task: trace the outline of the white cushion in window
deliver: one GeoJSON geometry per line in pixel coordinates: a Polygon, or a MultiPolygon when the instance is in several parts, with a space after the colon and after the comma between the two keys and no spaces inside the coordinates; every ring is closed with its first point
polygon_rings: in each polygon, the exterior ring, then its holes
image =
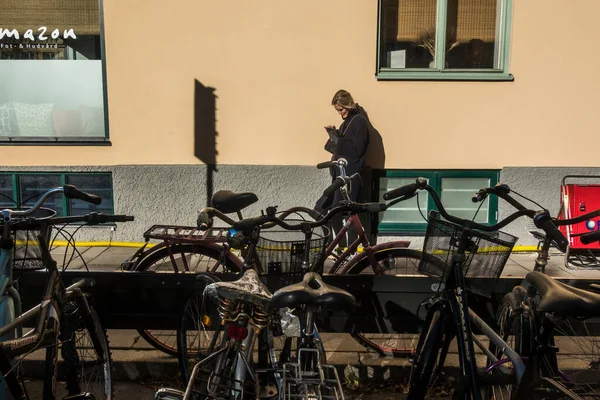
{"type": "Polygon", "coordinates": [[[20,136],[30,136],[34,137],[45,136],[55,136],[52,114],[53,104],[32,104],[12,102],[14,110],[16,121],[20,136]]]}
{"type": "Polygon", "coordinates": [[[18,135],[15,117],[14,110],[12,102],[7,102],[9,103],[0,104],[0,136],[16,136],[18,135]]]}

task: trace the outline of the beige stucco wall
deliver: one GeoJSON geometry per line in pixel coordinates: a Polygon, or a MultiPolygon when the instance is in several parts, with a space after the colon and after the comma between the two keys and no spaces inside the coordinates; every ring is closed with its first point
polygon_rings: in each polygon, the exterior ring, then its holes
{"type": "Polygon", "coordinates": [[[600,13],[600,1],[514,0],[510,71],[515,77],[515,82],[377,82],[375,76],[377,0],[309,0],[296,3],[278,0],[243,1],[177,0],[104,0],[106,51],[111,147],[4,147],[3,162],[7,165],[36,165],[191,164],[200,162],[194,155],[194,80],[214,88],[217,99],[218,163],[226,164],[312,165],[327,158],[323,146],[326,136],[322,126],[340,121],[328,101],[339,87],[349,90],[366,109],[382,135],[387,155],[386,168],[500,168],[504,166],[596,166],[598,135],[600,75],[596,72],[600,57],[594,48],[600,29],[595,17],[600,13]]]}

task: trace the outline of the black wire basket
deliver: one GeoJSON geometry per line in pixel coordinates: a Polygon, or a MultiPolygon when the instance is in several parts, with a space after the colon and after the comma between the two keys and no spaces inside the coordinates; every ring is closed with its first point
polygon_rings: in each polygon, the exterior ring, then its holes
{"type": "MultiPolygon", "coordinates": [[[[276,226],[275,227],[261,230],[259,239],[255,248],[258,259],[262,268],[261,281],[273,292],[281,288],[301,281],[305,272],[312,271],[322,273],[325,253],[327,246],[329,231],[327,227],[316,228],[312,232],[308,252],[309,269],[303,270],[302,265],[305,255],[306,242],[304,233],[300,231],[289,231],[276,226]]],[[[285,219],[289,224],[297,224],[301,221],[285,219]]]]}
{"type": "Polygon", "coordinates": [[[47,208],[42,207],[33,214],[31,219],[21,222],[15,223],[11,232],[14,244],[13,251],[13,268],[19,270],[39,270],[45,268],[42,258],[42,250],[40,246],[39,239],[40,234],[45,244],[49,247],[52,230],[52,226],[44,224],[43,220],[54,216],[57,211],[47,208]]]}
{"type": "MultiPolygon", "coordinates": [[[[514,246],[518,238],[509,234],[500,231],[486,232],[471,230],[469,234],[470,238],[468,247],[465,253],[466,260],[461,267],[465,278],[465,289],[481,296],[490,297],[514,246]]],[[[437,212],[432,211],[429,215],[429,219],[423,247],[423,255],[418,268],[419,273],[438,279],[441,283],[445,283],[448,278],[452,263],[452,257],[457,250],[459,241],[465,228],[459,225],[440,219],[437,212]]]]}

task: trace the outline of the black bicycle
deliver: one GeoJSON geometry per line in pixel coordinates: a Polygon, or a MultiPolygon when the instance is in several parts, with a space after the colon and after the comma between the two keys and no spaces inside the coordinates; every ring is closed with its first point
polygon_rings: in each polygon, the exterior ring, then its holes
{"type": "MultiPolygon", "coordinates": [[[[132,221],[134,217],[92,213],[82,216],[60,217],[36,217],[35,213],[49,196],[58,193],[64,193],[65,197],[97,204],[101,203],[101,198],[81,191],[71,185],[48,190],[34,206],[26,210],[2,210],[2,250],[12,252],[16,242],[23,242],[28,256],[25,261],[28,268],[32,266],[47,269],[48,278],[46,287],[39,305],[21,314],[19,306],[15,308],[15,315],[0,328],[0,368],[6,384],[6,389],[14,399],[29,399],[24,383],[20,378],[20,363],[22,358],[39,349],[45,349],[45,361],[43,399],[53,399],[68,396],[74,399],[113,399],[110,350],[106,333],[84,290],[91,282],[87,279],[83,279],[68,287],[64,285],[56,261],[52,258],[49,248],[50,233],[53,227],[69,224],[82,224],[93,225],[112,222],[132,221]],[[56,385],[58,352],[59,348],[63,359],[62,378],[66,383],[66,393],[60,393],[56,385]],[[13,240],[13,234],[27,232],[25,236],[17,236],[18,240],[13,240]],[[22,335],[23,328],[33,325],[33,329],[22,335]]],[[[13,297],[20,300],[11,275],[6,290],[13,297]]]]}
{"type": "MultiPolygon", "coordinates": [[[[545,210],[536,212],[519,205],[517,211],[495,225],[487,226],[449,215],[444,208],[438,196],[422,177],[415,182],[384,194],[384,199],[411,198],[419,190],[426,190],[440,211],[430,213],[419,272],[440,280],[438,294],[427,302],[426,326],[420,337],[411,377],[408,399],[413,400],[426,398],[428,390],[443,367],[451,341],[456,337],[461,374],[455,385],[453,399],[500,399],[505,391],[495,389],[511,388],[508,394],[510,398],[521,399],[580,398],[576,393],[568,389],[552,374],[545,374],[537,368],[541,359],[536,351],[524,356],[522,342],[512,347],[505,342],[507,338],[497,334],[475,313],[468,307],[467,292],[489,297],[517,239],[498,230],[522,216],[531,217],[538,228],[543,229],[547,236],[558,238],[556,225],[545,210]],[[476,363],[475,346],[481,349],[488,359],[487,368],[479,370],[476,363]],[[473,333],[474,329],[489,339],[494,351],[490,351],[473,333]]],[[[564,312],[574,312],[574,316],[583,311],[573,302],[569,302],[564,293],[575,293],[576,289],[571,289],[538,272],[531,272],[526,279],[531,285],[530,294],[539,293],[542,310],[555,315],[559,309],[548,308],[551,303],[558,306],[564,312]],[[557,296],[556,303],[550,296],[557,296]]],[[[508,195],[509,189],[506,185],[499,185],[495,188],[484,189],[477,194],[481,199],[490,193],[495,194],[516,206],[517,202],[508,195]]],[[[600,296],[586,291],[585,298],[588,302],[586,311],[600,312],[600,296]]],[[[541,339],[548,338],[552,335],[551,325],[546,321],[541,339]]]]}

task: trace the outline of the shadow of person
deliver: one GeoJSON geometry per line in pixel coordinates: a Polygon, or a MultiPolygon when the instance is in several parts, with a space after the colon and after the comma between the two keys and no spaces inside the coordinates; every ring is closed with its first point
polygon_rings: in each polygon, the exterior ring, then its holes
{"type": "MultiPolygon", "coordinates": [[[[385,150],[382,136],[373,124],[363,107],[364,113],[368,121],[369,139],[369,143],[364,167],[361,173],[362,185],[362,191],[360,201],[368,202],[375,201],[379,201],[370,190],[373,186],[374,172],[385,168],[385,150]]],[[[367,236],[372,243],[376,240],[376,232],[373,228],[375,224],[374,219],[369,215],[360,213],[359,217],[365,229],[367,236]]]]}

